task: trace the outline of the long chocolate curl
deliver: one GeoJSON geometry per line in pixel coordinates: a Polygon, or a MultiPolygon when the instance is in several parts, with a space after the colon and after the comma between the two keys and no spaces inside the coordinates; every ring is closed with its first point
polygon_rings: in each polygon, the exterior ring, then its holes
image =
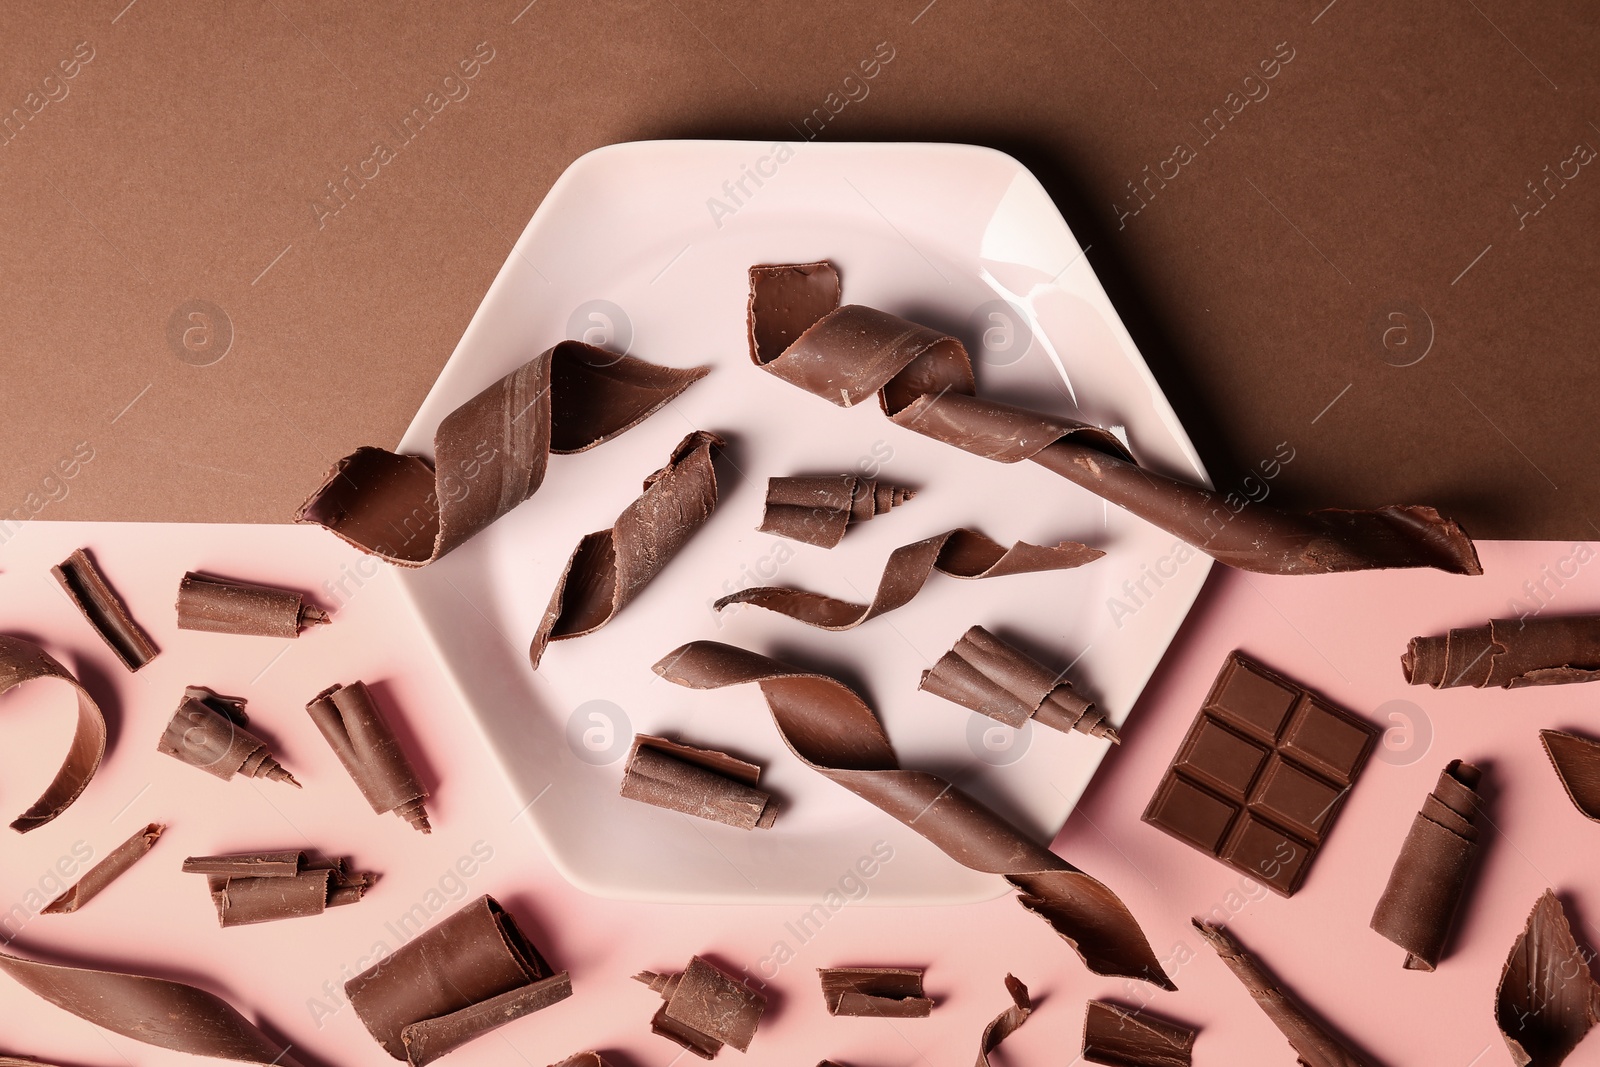
{"type": "Polygon", "coordinates": [[[1452,629],[1444,636],[1421,636],[1412,638],[1402,658],[1402,668],[1408,684],[1427,684],[1436,689],[1461,686],[1510,688],[1600,680],[1600,615],[1493,619],[1481,627],[1452,629]]]}
{"type": "Polygon", "coordinates": [[[80,548],[52,570],[52,574],[94,630],[130,671],[138,671],[158,654],[159,650],[127,610],[85,549],[80,548]]]}
{"type": "Polygon", "coordinates": [[[1004,463],[1032,460],[1232,566],[1263,573],[1300,574],[1397,567],[1432,567],[1465,575],[1482,573],[1475,549],[1464,531],[1430,507],[1390,507],[1372,511],[1325,510],[1298,515],[1248,501],[1236,509],[1222,494],[1142,468],[1114,435],[1088,424],[977,398],[970,357],[957,339],[878,310],[857,305],[841,306],[838,272],[828,262],[752,267],[749,312],[751,355],[756,365],[839,406],[851,406],[877,394],[881,407],[894,423],[984,457],[1004,463]]]}
{"type": "Polygon", "coordinates": [[[1061,731],[1073,730],[1120,744],[1120,735],[1093,703],[1076,692],[1068,681],[981,626],[974,626],[930,669],[922,673],[918,688],[1019,729],[1031,720],[1061,731]]]}
{"type": "Polygon", "coordinates": [[[567,562],[528,651],[532,665],[536,670],[549,642],[587,635],[604,626],[657,575],[710,516],[717,503],[717,485],[710,450],[726,443],[714,433],[694,430],[675,446],[667,465],[646,478],[642,495],[625,508],[612,527],[585,535],[567,562]]]}
{"type": "Polygon", "coordinates": [[[981,1036],[975,1067],[991,1067],[990,1056],[1004,1040],[1019,1029],[1029,1018],[1033,1010],[1027,986],[1012,975],[1007,974],[1005,980],[1006,988],[1013,1001],[1012,1005],[988,1023],[981,1036]]]}
{"type": "Polygon", "coordinates": [[[394,812],[424,834],[432,832],[423,800],[428,796],[393,732],[379,712],[366,683],[359,681],[347,686],[334,685],[317,694],[307,705],[308,713],[376,813],[394,812]]]}
{"type": "Polygon", "coordinates": [[[80,879],[42,909],[43,913],[56,914],[71,913],[79,910],[147,854],[165,830],[165,826],[152,823],[139,830],[115,848],[102,860],[87,871],[80,879]]]}
{"type": "Polygon", "coordinates": [[[308,626],[326,624],[331,621],[327,613],[306,603],[301,594],[283,589],[234,581],[188,572],[181,579],[176,605],[178,629],[241,635],[295,638],[308,626]]]}
{"type": "Polygon", "coordinates": [[[1577,945],[1564,910],[1553,892],[1547,889],[1536,903],[1507,958],[1497,992],[1496,1021],[1517,1067],[1557,1067],[1600,1020],[1600,984],[1595,981],[1590,966],[1592,955],[1577,945]]]}
{"type": "Polygon", "coordinates": [[[80,796],[100,766],[107,744],[107,728],[102,712],[88,692],[72,674],[40,647],[20,637],[0,635],[0,696],[19,685],[38,678],[57,678],[70,684],[77,692],[78,722],[61,768],[38,800],[10,824],[13,830],[23,834],[44,825],[58,816],[80,796]]]}
{"type": "Polygon", "coordinates": [[[444,556],[534,494],[544,479],[549,453],[570,454],[590,449],[634,427],[708,372],[710,368],[669,369],[574,341],[563,341],[526,363],[444,417],[434,436],[434,463],[367,445],[340,460],[297,512],[295,521],[320,525],[361,550],[402,566],[423,566],[444,556]]]}
{"type": "Polygon", "coordinates": [[[757,529],[824,548],[834,548],[842,539],[848,527],[866,521],[912,499],[916,492],[860,475],[844,474],[829,476],[769,477],[762,522],[757,529]]]}
{"type": "Polygon", "coordinates": [[[1133,915],[1108,887],[1032,841],[992,811],[936,774],[902,769],[875,713],[850,689],[831,676],[805,671],[752,652],[717,642],[699,641],[681,646],[654,665],[655,672],[673,683],[696,689],[712,689],[757,682],[788,748],[808,766],[900,820],[967,868],[1003,875],[1019,892],[1021,905],[1044,918],[1096,974],[1139,978],[1166,989],[1176,988],[1166,976],[1133,915]]]}
{"type": "Polygon", "coordinates": [[[157,745],[157,750],[224,780],[231,780],[236,774],[282,782],[301,788],[292,775],[277,762],[264,741],[246,728],[247,719],[242,698],[225,697],[204,687],[186,687],[184,696],[157,745]]]}

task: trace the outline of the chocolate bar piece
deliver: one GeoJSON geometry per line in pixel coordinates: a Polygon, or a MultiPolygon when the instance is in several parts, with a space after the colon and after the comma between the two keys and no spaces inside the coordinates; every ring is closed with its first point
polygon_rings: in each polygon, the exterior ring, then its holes
{"type": "Polygon", "coordinates": [[[359,680],[348,686],[334,685],[322,691],[308,703],[306,710],[376,813],[394,812],[424,834],[432,833],[423,801],[428,796],[394,734],[380,714],[367,686],[359,680]]]}
{"type": "Polygon", "coordinates": [[[102,762],[107,742],[107,724],[97,704],[75,676],[37,645],[23,638],[0,634],[0,696],[19,685],[38,678],[55,678],[67,682],[77,691],[78,719],[68,751],[58,772],[39,799],[9,825],[15,832],[26,833],[50,822],[75,801],[87,786],[102,762]]]}
{"type": "Polygon", "coordinates": [[[1005,980],[1006,988],[1012,999],[1012,1005],[989,1022],[983,1031],[975,1067],[991,1067],[990,1056],[1004,1040],[1021,1027],[1032,1013],[1032,1005],[1027,986],[1012,975],[1007,974],[1005,980]]]}
{"type": "Polygon", "coordinates": [[[1190,1067],[1197,1030],[1154,1017],[1142,1010],[1130,1010],[1104,1001],[1092,1000],[1087,1003],[1083,1044],[1083,1058],[1086,1062],[1114,1067],[1190,1067]]]}
{"type": "Polygon", "coordinates": [[[1583,950],[1575,940],[1566,913],[1553,891],[1546,890],[1535,904],[1506,961],[1497,991],[1496,1021],[1515,1064],[1536,1067],[1557,1067],[1600,1020],[1600,987],[1589,968],[1593,953],[1583,950]]]}
{"type": "Polygon", "coordinates": [[[1480,627],[1449,630],[1445,636],[1413,637],[1401,659],[1406,682],[1441,688],[1462,686],[1510,688],[1600,680],[1600,615],[1495,619],[1480,627]]]}
{"type": "Polygon", "coordinates": [[[178,629],[231,634],[286,638],[295,638],[308,626],[325,624],[331,621],[327,613],[305,602],[301,594],[283,589],[234,581],[188,572],[181,578],[176,607],[178,629]]]}
{"type": "Polygon", "coordinates": [[[849,968],[819,968],[818,973],[824,999],[830,1015],[901,1018],[921,1018],[930,1015],[933,1003],[923,992],[924,968],[853,967],[849,968]]]}
{"type": "Polygon", "coordinates": [[[1600,742],[1571,733],[1547,729],[1539,732],[1548,757],[1570,800],[1581,813],[1592,820],[1600,821],[1600,742]]]}
{"type": "Polygon", "coordinates": [[[770,828],[776,819],[778,806],[768,794],[756,788],[762,768],[717,750],[688,746],[659,737],[636,734],[619,789],[621,796],[742,829],[770,828]]]}
{"type": "Polygon", "coordinates": [[[225,780],[230,780],[237,774],[287,783],[299,789],[301,785],[274,758],[264,741],[248,730],[244,699],[219,695],[204,686],[186,687],[184,695],[157,745],[157,750],[225,780]]]}
{"type": "Polygon", "coordinates": [[[1144,821],[1215,857],[1287,897],[1299,888],[1371,750],[1377,733],[1373,726],[1332,705],[1313,692],[1235,651],[1225,662],[1188,734],[1144,813],[1144,821]]]}
{"type": "Polygon", "coordinates": [[[165,826],[152,823],[141,829],[115,848],[102,860],[91,868],[75,883],[42,909],[42,913],[57,914],[75,912],[85,905],[148,853],[165,830],[165,826]]]}
{"type": "Polygon", "coordinates": [[[1064,732],[1072,729],[1120,745],[1120,735],[1093,703],[1077,693],[1063,676],[1052,672],[1020,650],[980,626],[972,626],[932,668],[922,673],[919,688],[1018,729],[1031,720],[1064,732]]]}
{"type": "Polygon", "coordinates": [[[85,549],[80,548],[52,570],[52,574],[94,630],[130,671],[137,671],[157,655],[159,650],[144,631],[134,620],[85,549]]]}
{"type": "Polygon", "coordinates": [[[328,907],[349,904],[359,901],[374,877],[364,872],[347,873],[343,861],[310,861],[304,851],[279,852],[186,858],[181,869],[186,873],[204,873],[222,928],[321,914],[328,907]]]}
{"type": "Polygon", "coordinates": [[[888,484],[860,475],[843,474],[830,476],[769,477],[763,518],[758,530],[825,548],[835,547],[842,539],[849,526],[866,521],[912,499],[916,495],[913,490],[888,484]]]}
{"type": "Polygon", "coordinates": [[[726,1043],[743,1053],[748,1049],[767,1005],[764,995],[696,954],[682,973],[668,975],[644,970],[633,977],[661,995],[664,1002],[652,1019],[652,1031],[677,1043],[689,1051],[707,1060],[714,1058],[726,1043]]]}

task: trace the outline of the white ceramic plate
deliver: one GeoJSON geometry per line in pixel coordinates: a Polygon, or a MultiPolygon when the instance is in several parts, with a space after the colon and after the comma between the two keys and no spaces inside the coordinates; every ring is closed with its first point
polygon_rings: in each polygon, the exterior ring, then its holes
{"type": "Polygon", "coordinates": [[[1195,598],[1210,564],[1204,555],[1177,562],[1174,539],[1033,464],[997,465],[891,425],[873,403],[841,410],[752,366],[744,340],[748,266],[829,258],[841,268],[846,302],[869,304],[951,332],[969,344],[983,394],[1122,428],[1143,463],[1203,481],[1199,460],[1063,220],[1036,179],[1007,154],[967,145],[671,141],[614,145],[580,157],[556,183],[521,236],[399,448],[429,457],[436,424],[459,404],[552,343],[575,335],[664,365],[712,364],[715,371],[638,428],[584,455],[554,458],[539,494],[437,565],[401,573],[402,585],[501,770],[528,806],[521,816],[566,878],[595,895],[670,901],[824,902],[831,890],[881,903],[958,903],[998,896],[1004,882],[960,867],[907,828],[801,765],[782,745],[756,686],[698,694],[656,679],[649,665],[683,641],[717,639],[840,673],[876,708],[905,766],[942,772],[1044,841],[1060,828],[1109,746],[1086,736],[1030,727],[1020,734],[916,689],[919,675],[974,622],[1011,636],[1092,695],[1117,723],[1126,716],[1195,598]],[[683,435],[702,427],[731,440],[717,513],[645,592],[597,635],[552,645],[535,674],[525,651],[560,570],[581,534],[608,526],[683,435]],[[716,616],[710,602],[742,585],[791,584],[866,602],[892,548],[963,524],[1003,541],[1078,539],[1106,549],[1108,556],[1076,571],[968,582],[935,575],[912,604],[847,633],[827,633],[748,606],[716,616]],[[633,730],[731,750],[759,762],[785,808],[774,829],[745,832],[620,799],[616,790],[633,730]],[[856,528],[831,552],[757,533],[768,475],[864,471],[919,490],[913,502],[856,528]]]}

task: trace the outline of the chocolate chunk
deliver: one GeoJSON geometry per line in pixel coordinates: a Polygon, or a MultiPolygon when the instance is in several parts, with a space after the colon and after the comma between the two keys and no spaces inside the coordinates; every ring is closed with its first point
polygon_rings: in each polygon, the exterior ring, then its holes
{"type": "Polygon", "coordinates": [[[819,968],[818,973],[824,999],[830,1015],[901,1018],[923,1018],[930,1014],[934,1002],[923,994],[924,968],[855,967],[851,968],[819,968]]]}
{"type": "Polygon", "coordinates": [[[536,670],[549,642],[587,635],[604,626],[657,575],[710,516],[717,502],[717,486],[710,449],[726,444],[720,437],[705,431],[693,431],[674,448],[667,465],[646,479],[643,493],[621,513],[613,527],[585,535],[567,562],[528,651],[532,665],[536,670]]]}
{"type": "Polygon", "coordinates": [[[764,995],[696,954],[682,973],[669,975],[644,970],[633,977],[661,995],[664,1002],[652,1019],[652,1031],[677,1043],[689,1051],[707,1060],[715,1057],[725,1043],[744,1053],[748,1049],[767,1005],[764,995]]]}
{"type": "Polygon", "coordinates": [[[1013,1002],[1006,1010],[989,1022],[982,1033],[975,1067],[991,1067],[990,1056],[1004,1040],[1017,1030],[1027,1021],[1033,1010],[1027,986],[1009,973],[1005,979],[1005,984],[1013,1002]]]}
{"type": "Polygon", "coordinates": [[[1600,742],[1570,733],[1546,729],[1539,732],[1548,757],[1571,801],[1580,812],[1592,820],[1600,821],[1600,742]]]}
{"type": "Polygon", "coordinates": [[[264,741],[248,730],[243,698],[225,697],[202,686],[186,687],[184,695],[157,745],[157,750],[225,780],[231,780],[236,774],[285,782],[300,789],[300,784],[274,758],[264,741]]]}
{"type": "Polygon", "coordinates": [[[1031,720],[1061,731],[1074,730],[1120,744],[1120,735],[1095,705],[1072,689],[1070,682],[980,626],[972,626],[931,669],[923,672],[918,688],[1019,729],[1031,720]]]}
{"type": "Polygon", "coordinates": [[[1401,659],[1406,682],[1441,688],[1461,686],[1515,688],[1527,686],[1584,682],[1600,679],[1600,615],[1489,620],[1485,626],[1449,630],[1444,637],[1413,637],[1401,659]]]}
{"type": "Polygon", "coordinates": [[[140,626],[133,620],[120,599],[109,585],[85,549],[80,548],[51,570],[53,575],[94,630],[130,671],[137,671],[157,655],[159,650],[140,626]]]}
{"type": "Polygon", "coordinates": [[[316,607],[306,604],[301,594],[278,588],[232,581],[189,572],[181,580],[176,606],[178,629],[296,639],[304,627],[331,622],[328,614],[316,607]]]}
{"type": "Polygon", "coordinates": [[[778,806],[767,793],[756,788],[761,768],[717,750],[693,747],[650,735],[636,735],[622,778],[620,796],[742,829],[770,828],[776,819],[778,806]]]}
{"type": "Polygon", "coordinates": [[[345,984],[345,992],[366,1028],[391,1056],[419,1067],[505,1024],[570,997],[572,990],[568,972],[554,972],[495,898],[483,895],[405,944],[345,984]]]}
{"type": "Polygon", "coordinates": [[[575,341],[563,341],[520,367],[447,415],[434,433],[434,462],[366,446],[340,460],[298,511],[295,521],[320,525],[365,552],[403,566],[422,566],[441,558],[534,494],[543,481],[550,453],[569,454],[585,451],[631,429],[710,371],[708,367],[672,370],[575,341]]]}
{"type": "Polygon", "coordinates": [[[328,907],[358,902],[374,878],[365,872],[348,873],[342,861],[311,862],[304,852],[293,851],[190,858],[184,860],[183,872],[207,874],[209,888],[222,928],[320,914],[328,907]]]}
{"type": "Polygon", "coordinates": [[[1454,759],[1442,770],[1436,786],[1415,817],[1371,920],[1372,929],[1406,950],[1405,968],[1432,971],[1437,965],[1465,890],[1478,844],[1478,829],[1473,822],[1482,801],[1476,789],[1482,774],[1476,766],[1454,759]]]}
{"type": "Polygon", "coordinates": [[[166,826],[152,823],[141,829],[115,848],[102,860],[91,868],[75,883],[42,909],[43,913],[57,914],[76,912],[129,869],[151,849],[164,831],[166,826]]]}
{"type": "Polygon", "coordinates": [[[859,475],[845,474],[831,476],[769,477],[763,519],[757,530],[831,549],[840,542],[849,526],[866,521],[912,499],[915,491],[859,475]]]}
{"type": "Polygon", "coordinates": [[[1374,727],[1325,701],[1322,697],[1235,651],[1225,662],[1200,711],[1144,813],[1142,820],[1217,858],[1287,897],[1299,888],[1369,754],[1377,733],[1374,727]]]}
{"type": "Polygon", "coordinates": [[[890,555],[872,602],[864,605],[816,593],[784,587],[751,587],[717,599],[714,606],[718,611],[732,604],[749,604],[783,614],[817,628],[835,631],[849,630],[913,600],[934,569],[956,578],[978,579],[1079,567],[1104,555],[1102,551],[1068,540],[1053,546],[1041,546],[1019,541],[1008,549],[975,530],[957,529],[897,548],[890,555]]]}
{"type": "Polygon", "coordinates": [[[1122,507],[1231,566],[1265,573],[1300,574],[1396,567],[1432,567],[1457,573],[1482,574],[1475,548],[1460,527],[1430,507],[1389,507],[1373,511],[1328,510],[1296,515],[1144,469],[1112,434],[1087,424],[978,398],[969,354],[957,339],[882,311],[857,305],[841,306],[838,272],[826,262],[750,268],[749,338],[752,361],[769,372],[832,403],[849,407],[876,394],[882,409],[896,424],[989,459],[1007,463],[1031,460],[1122,507]]]}
{"type": "Polygon", "coordinates": [[[928,772],[902,769],[877,717],[856,693],[832,676],[806,671],[746,650],[717,642],[695,641],[676,649],[653,666],[656,673],[676,684],[697,690],[757,682],[784,742],[806,765],[900,820],[965,867],[1005,876],[1019,891],[1019,903],[1044,918],[1095,973],[1143,979],[1164,988],[1173,988],[1132,914],[1110,889],[1037,843],[942,777],[928,772]]]}
{"type": "Polygon", "coordinates": [[[80,796],[101,765],[107,741],[107,728],[102,712],[88,692],[71,673],[40,647],[20,637],[0,635],[0,696],[19,685],[38,678],[57,678],[73,686],[77,695],[78,721],[65,758],[55,777],[38,800],[9,825],[20,834],[44,825],[58,816],[80,796]]]}
{"type": "Polygon", "coordinates": [[[1121,1067],[1190,1067],[1197,1030],[1153,1017],[1143,1010],[1131,1010],[1106,1002],[1092,1000],[1087,1003],[1084,1032],[1083,1058],[1086,1062],[1121,1067]]]}
{"type": "Polygon", "coordinates": [[[1521,1067],[1557,1067],[1600,1020],[1600,983],[1596,983],[1588,963],[1593,954],[1578,947],[1564,910],[1553,892],[1547,889],[1533,908],[1505,963],[1497,993],[1496,1021],[1515,1063],[1521,1067]]]}
{"type": "Polygon", "coordinates": [[[424,834],[432,833],[423,801],[428,796],[394,734],[377,709],[367,686],[359,680],[347,686],[333,685],[310,700],[306,709],[375,813],[394,812],[424,834]]]}

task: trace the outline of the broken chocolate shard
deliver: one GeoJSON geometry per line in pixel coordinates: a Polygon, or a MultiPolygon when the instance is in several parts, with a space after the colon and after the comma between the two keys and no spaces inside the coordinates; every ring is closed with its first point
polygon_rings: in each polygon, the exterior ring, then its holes
{"type": "Polygon", "coordinates": [[[536,670],[549,643],[590,634],[604,626],[658,574],[711,515],[717,503],[717,484],[710,450],[724,446],[722,438],[705,431],[693,431],[675,446],[667,465],[646,479],[642,495],[625,508],[612,527],[586,535],[568,560],[530,646],[528,657],[536,670]]]}
{"type": "Polygon", "coordinates": [[[1132,1010],[1107,1002],[1092,1000],[1087,1003],[1083,1044],[1083,1058],[1086,1062],[1114,1067],[1190,1067],[1197,1030],[1154,1017],[1142,1009],[1132,1010]]]}
{"type": "Polygon", "coordinates": [[[619,789],[623,797],[742,829],[771,828],[779,807],[769,794],[757,788],[761,768],[720,751],[688,746],[658,736],[636,734],[619,789]]]}
{"type": "Polygon", "coordinates": [[[289,851],[187,858],[181,868],[186,873],[204,873],[222,928],[321,914],[328,908],[357,902],[374,879],[369,873],[347,871],[343,861],[311,862],[305,852],[289,851]]]}
{"type": "Polygon", "coordinates": [[[246,728],[245,699],[219,695],[203,686],[186,687],[185,693],[157,745],[157,750],[227,781],[238,775],[284,782],[300,789],[300,784],[277,762],[264,741],[246,728]]]}
{"type": "Polygon", "coordinates": [[[1012,975],[1006,974],[1005,985],[1013,1004],[987,1024],[982,1034],[975,1067],[991,1067],[990,1056],[1002,1042],[1022,1026],[1030,1016],[1033,1010],[1027,986],[1012,975]]]}
{"type": "Polygon", "coordinates": [[[1465,891],[1478,846],[1478,829],[1473,823],[1482,802],[1477,790],[1482,774],[1476,766],[1454,759],[1441,772],[1436,786],[1415,817],[1370,922],[1373,930],[1406,950],[1405,968],[1432,972],[1437,966],[1465,891]]]}
{"type": "Polygon", "coordinates": [[[163,825],[152,823],[141,829],[116,847],[103,859],[92,867],[75,883],[42,909],[42,913],[55,914],[71,913],[80,909],[129,869],[150,850],[166,829],[163,825]]]}
{"type": "Polygon", "coordinates": [[[934,570],[961,579],[980,579],[1078,567],[1104,555],[1103,551],[1069,540],[1047,547],[1019,541],[1008,548],[973,530],[957,529],[897,548],[890,555],[871,604],[859,604],[813,592],[783,587],[751,587],[717,599],[713,607],[719,611],[733,604],[749,604],[787,616],[817,628],[835,631],[849,630],[908,603],[915,597],[934,570]]]}
{"type": "Polygon", "coordinates": [[[713,1059],[725,1044],[743,1052],[748,1050],[766,1006],[764,995],[696,954],[682,973],[667,975],[644,970],[633,977],[661,995],[664,1002],[652,1019],[652,1031],[675,1042],[704,1059],[713,1059]]]}
{"type": "Polygon", "coordinates": [[[1600,1020],[1600,987],[1590,969],[1591,954],[1577,945],[1565,912],[1555,894],[1547,889],[1533,908],[1506,961],[1497,991],[1496,1022],[1517,1067],[1557,1067],[1600,1020]]]}
{"type": "Polygon", "coordinates": [[[100,708],[75,676],[35,643],[19,637],[0,634],[0,696],[23,683],[42,678],[55,678],[67,682],[77,691],[78,720],[67,753],[57,774],[37,801],[10,824],[17,833],[25,833],[44,825],[58,816],[82,794],[102,762],[107,742],[107,726],[100,708]]]}
{"type": "Polygon", "coordinates": [[[520,367],[447,415],[434,434],[434,463],[367,445],[340,460],[298,511],[295,521],[320,525],[361,550],[402,566],[423,566],[444,556],[533,495],[543,482],[550,453],[571,454],[590,449],[636,426],[710,371],[708,367],[671,369],[574,341],[563,341],[520,367]]]}
{"type": "Polygon", "coordinates": [[[830,476],[771,477],[768,482],[763,519],[757,530],[825,548],[835,547],[842,539],[848,527],[866,521],[912,499],[915,495],[913,490],[888,484],[862,475],[842,474],[830,476]]]}
{"type": "Polygon", "coordinates": [[[1401,660],[1406,682],[1441,688],[1464,686],[1510,688],[1600,680],[1600,615],[1495,619],[1480,627],[1450,629],[1445,636],[1420,636],[1411,639],[1401,660]]]}
{"type": "Polygon", "coordinates": [[[1548,757],[1570,800],[1579,811],[1591,820],[1600,821],[1600,742],[1563,731],[1546,729],[1539,732],[1548,757]]]}
{"type": "Polygon", "coordinates": [[[286,638],[297,638],[305,627],[331,622],[327,613],[305,602],[301,594],[284,589],[234,581],[188,572],[181,579],[176,605],[178,629],[230,634],[286,638]]]}
{"type": "Polygon", "coordinates": [[[52,574],[89,624],[128,669],[136,672],[157,655],[159,650],[130,614],[85,549],[80,548],[52,570],[52,574]]]}
{"type": "Polygon", "coordinates": [[[307,704],[307,711],[375,813],[394,812],[422,833],[432,833],[424,803],[427,794],[389,725],[381,715],[365,683],[357,681],[348,686],[334,685],[322,691],[307,704]]]}
{"type": "Polygon", "coordinates": [[[818,968],[818,974],[824,1000],[830,1015],[896,1018],[923,1018],[930,1014],[934,1002],[923,993],[924,968],[849,967],[845,968],[818,968]]]}
{"type": "Polygon", "coordinates": [[[853,690],[831,676],[801,669],[738,647],[698,640],[674,650],[654,665],[655,672],[673,683],[698,690],[757,683],[786,746],[809,767],[899,820],[966,867],[1003,876],[1018,889],[1021,906],[1043,917],[1096,974],[1143,979],[1168,990],[1173,988],[1132,913],[1108,887],[1041,846],[938,774],[901,768],[888,738],[873,711],[853,690]]]}
{"type": "Polygon", "coordinates": [[[972,626],[931,669],[923,672],[918,688],[1019,729],[1031,720],[1061,731],[1073,730],[1120,745],[1120,735],[1096,706],[1073,689],[1070,682],[981,626],[972,626]]]}
{"type": "Polygon", "coordinates": [[[858,305],[840,306],[841,286],[832,264],[758,265],[750,269],[749,334],[752,361],[770,373],[834,404],[848,407],[876,396],[884,413],[898,425],[988,459],[1008,463],[1031,460],[1161,528],[1229,565],[1262,573],[1301,574],[1397,567],[1431,567],[1462,574],[1483,573],[1472,542],[1461,528],[1430,507],[1391,507],[1370,511],[1326,510],[1297,515],[1159,474],[1138,465],[1128,448],[1107,431],[1072,419],[1035,412],[978,398],[970,355],[956,338],[882,311],[858,305]]]}

